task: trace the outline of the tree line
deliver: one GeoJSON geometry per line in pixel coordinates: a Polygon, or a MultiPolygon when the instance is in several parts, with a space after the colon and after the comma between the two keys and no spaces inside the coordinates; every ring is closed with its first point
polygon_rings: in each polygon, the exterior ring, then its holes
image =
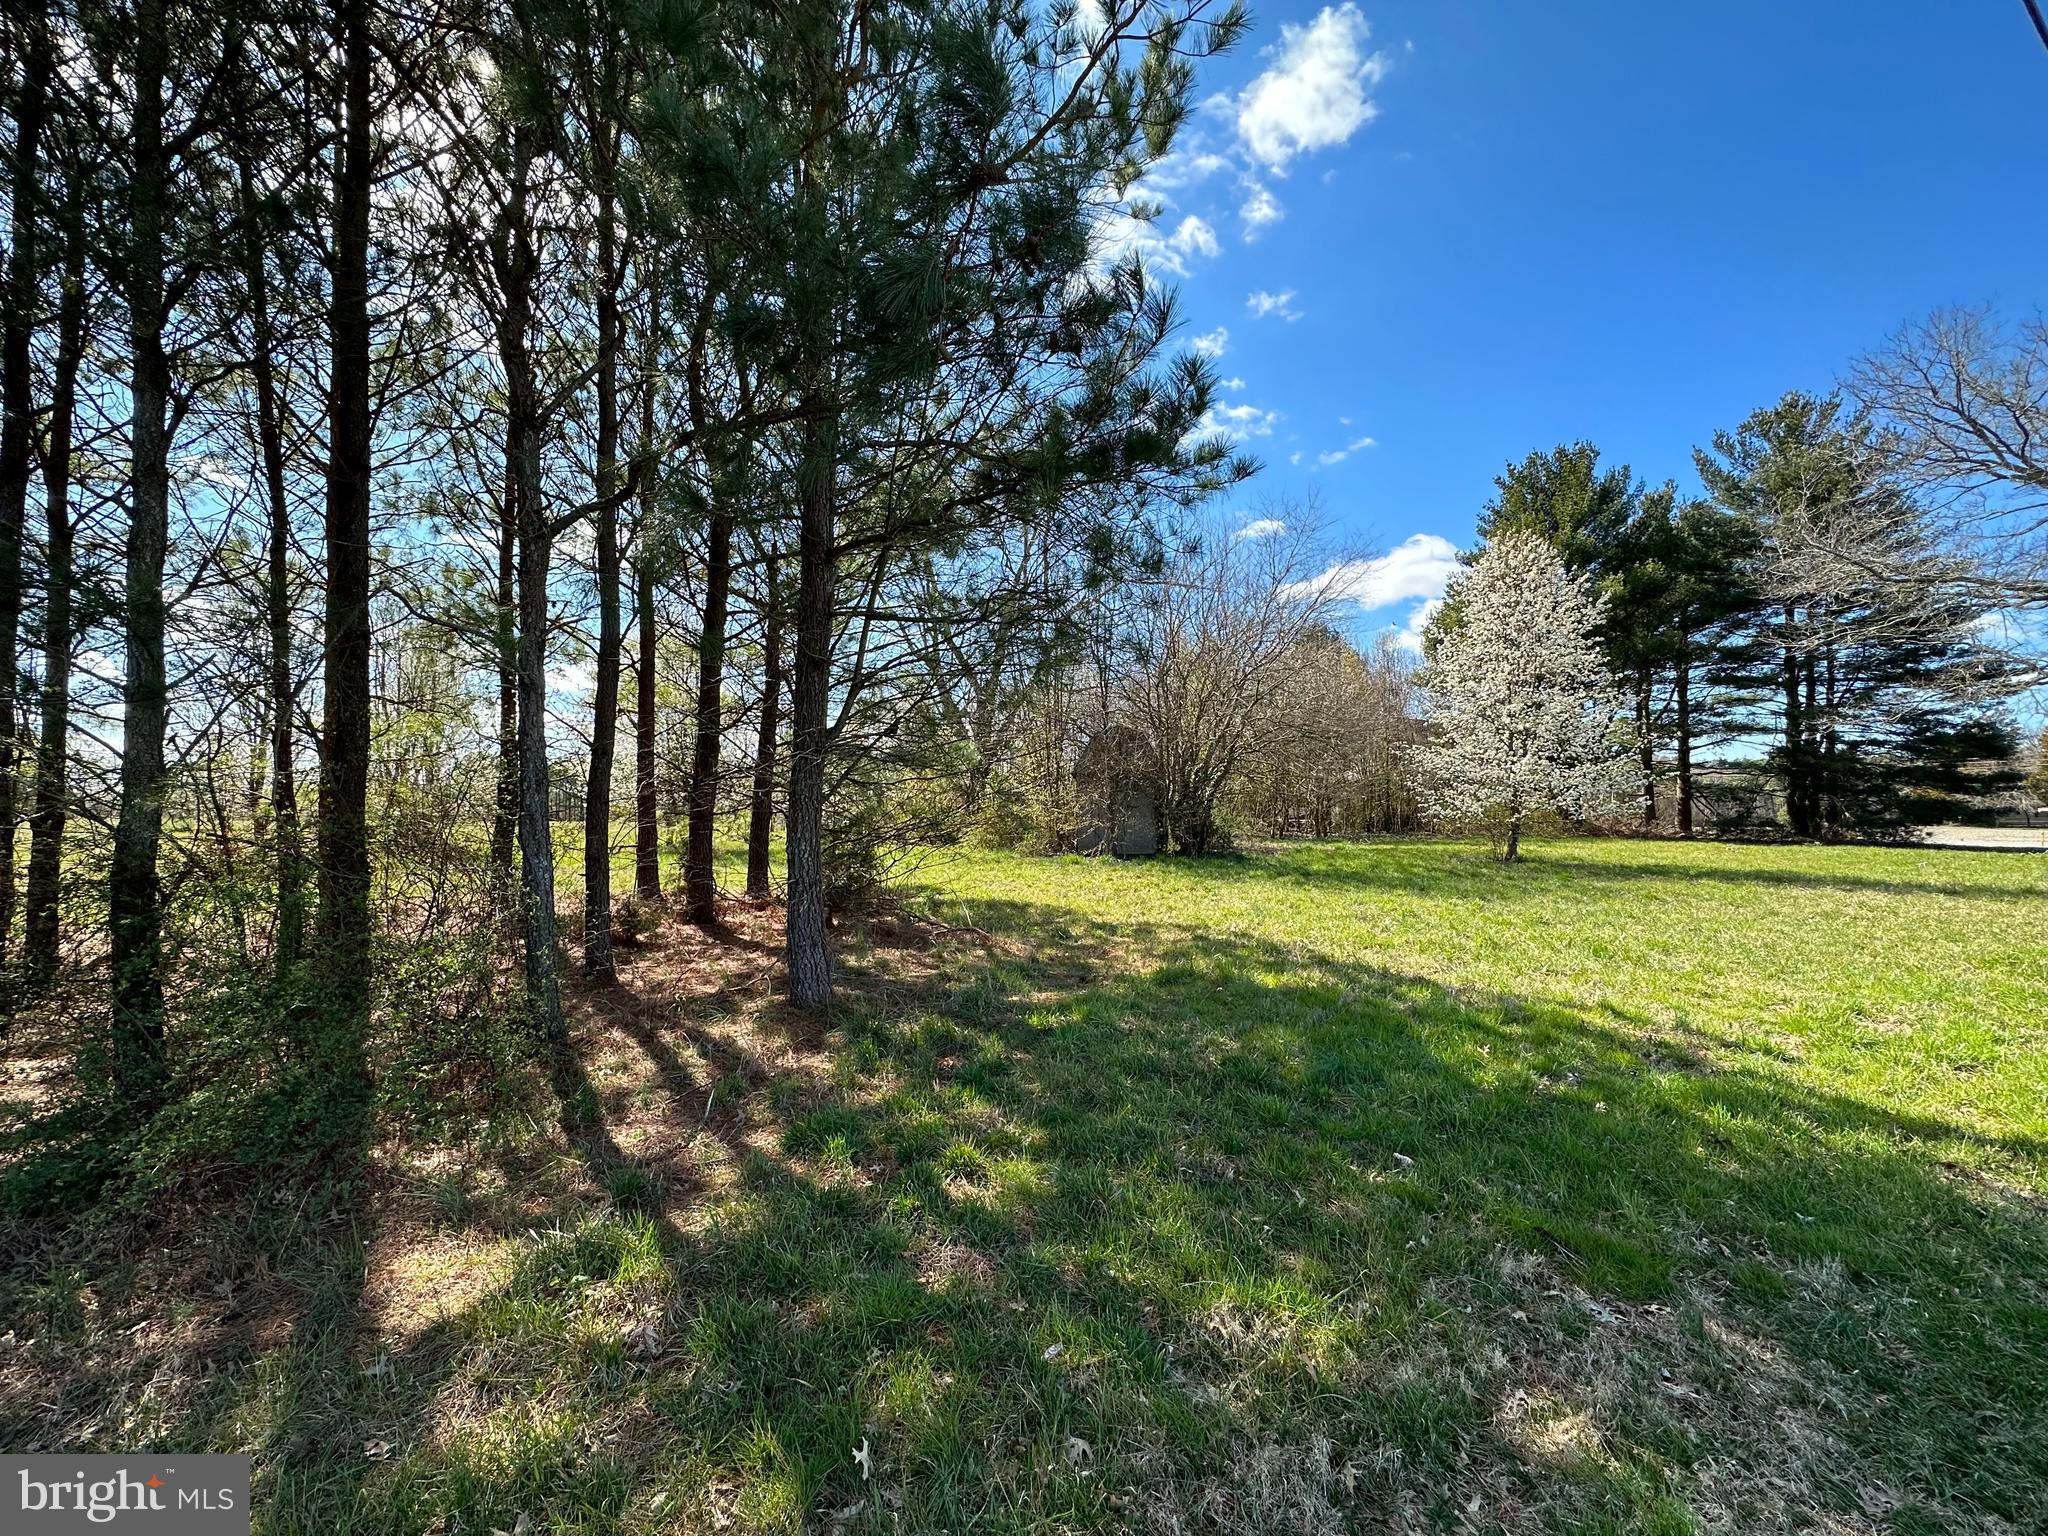
{"type": "Polygon", "coordinates": [[[600,0],[333,0],[69,0],[6,13],[5,305],[0,346],[0,829],[27,828],[26,887],[0,835],[0,936],[8,1018],[76,970],[102,1024],[89,1051],[130,1120],[185,1092],[175,1030],[231,993],[256,999],[274,1069],[316,1093],[324,1126],[361,1129],[374,1007],[427,951],[487,953],[516,930],[523,1028],[547,1048],[564,1042],[554,849],[565,733],[581,735],[584,912],[572,941],[585,974],[611,975],[613,821],[630,812],[635,893],[658,895],[664,801],[684,819],[681,907],[694,922],[718,922],[713,829],[745,805],[748,892],[765,895],[782,852],[789,1001],[816,1010],[832,996],[828,909],[839,855],[866,850],[875,799],[935,757],[932,721],[972,716],[978,680],[1011,678],[1069,640],[1079,598],[1157,556],[1160,510],[1195,506],[1254,467],[1203,425],[1216,384],[1202,358],[1176,348],[1174,297],[1096,239],[1100,219],[1127,211],[1188,110],[1197,65],[1242,35],[1241,5],[1125,0],[1086,12],[1013,3],[607,5],[600,0]]]}
{"type": "MultiPolygon", "coordinates": [[[[1601,606],[1594,635],[1632,714],[1636,805],[1642,828],[1700,829],[1702,762],[1755,763],[1790,835],[1811,838],[1879,837],[1931,819],[1970,819],[1987,797],[2018,784],[2016,731],[2006,702],[2037,679],[2022,616],[2041,596],[2033,574],[2041,508],[2024,478],[1964,489],[1908,416],[1922,395],[1892,386],[1867,362],[1858,373],[1864,398],[1790,392],[1694,452],[1703,495],[1680,497],[1671,483],[1651,488],[1583,441],[1532,454],[1505,469],[1479,521],[1480,549],[1511,535],[1534,535],[1588,581],[1601,606]]],[[[1995,343],[1980,319],[1979,352],[2039,366],[2040,336],[1995,343]]],[[[1880,357],[1920,351],[1939,330],[1915,326],[1880,357]]],[[[1742,799],[1723,818],[1754,828],[1778,820],[1742,799]]],[[[1435,620],[1437,636],[1460,621],[1455,600],[1435,620]]],[[[2031,408],[2038,425],[2048,405],[2036,390],[2031,408]]]]}
{"type": "MultiPolygon", "coordinates": [[[[1145,782],[1159,847],[1200,853],[1244,827],[1284,834],[1407,829],[1420,817],[1407,751],[1424,733],[1412,668],[1395,648],[1351,646],[1311,515],[1221,521],[1201,509],[1256,468],[1211,426],[1216,381],[1200,354],[1177,347],[1175,297],[1097,238],[1102,219],[1131,213],[1189,109],[1200,63],[1243,36],[1244,8],[1208,0],[965,7],[929,1],[614,6],[598,0],[63,1],[0,15],[7,147],[0,182],[0,1017],[61,1016],[117,1124],[137,1125],[206,1084],[253,1076],[345,1138],[367,1125],[373,1057],[474,1020],[513,952],[520,1037],[559,1052],[564,957],[601,982],[630,902],[671,896],[692,922],[719,925],[718,828],[744,826],[746,894],[783,898],[788,1000],[814,1011],[832,998],[831,917],[902,853],[969,830],[1056,847],[1093,813],[1075,772],[1090,741],[1125,743],[1104,783],[1145,782]],[[558,934],[555,873],[564,812],[580,823],[582,911],[558,934]],[[680,825],[680,890],[661,889],[669,825],[680,825]],[[614,889],[614,828],[625,825],[631,891],[614,889]]],[[[2022,675],[1987,639],[1990,618],[2044,604],[2048,332],[1964,310],[1907,329],[1857,367],[1849,402],[1788,396],[1702,455],[1703,500],[1645,488],[1577,445],[1510,469],[1481,534],[1534,529],[1603,595],[1602,652],[1636,711],[1646,818],[1668,777],[1689,830],[1700,754],[1767,738],[1794,832],[1832,837],[1896,826],[1924,794],[1967,789],[1999,743],[1988,703],[2022,675]]]]}

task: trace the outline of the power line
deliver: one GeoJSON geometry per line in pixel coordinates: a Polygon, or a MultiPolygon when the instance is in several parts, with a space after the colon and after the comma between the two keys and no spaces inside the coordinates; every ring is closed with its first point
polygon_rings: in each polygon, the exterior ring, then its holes
{"type": "Polygon", "coordinates": [[[2048,47],[2048,19],[2044,14],[2037,0],[2022,0],[2045,47],[2048,47]]]}

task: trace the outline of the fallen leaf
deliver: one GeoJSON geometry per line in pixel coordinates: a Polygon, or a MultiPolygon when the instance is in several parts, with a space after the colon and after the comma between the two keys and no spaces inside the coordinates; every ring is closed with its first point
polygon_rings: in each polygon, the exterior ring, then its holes
{"type": "Polygon", "coordinates": [[[868,1439],[864,1437],[859,1447],[853,1452],[852,1459],[860,1469],[863,1481],[867,1481],[872,1474],[873,1463],[868,1439]]]}

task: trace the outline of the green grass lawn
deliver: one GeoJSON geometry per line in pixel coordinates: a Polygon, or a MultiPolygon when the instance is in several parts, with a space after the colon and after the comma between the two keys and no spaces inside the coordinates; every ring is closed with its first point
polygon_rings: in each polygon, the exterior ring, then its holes
{"type": "Polygon", "coordinates": [[[72,1351],[0,1425],[9,1439],[255,1450],[259,1530],[317,1532],[647,1532],[2030,1531],[2048,1528],[2048,859],[1949,852],[1563,841],[1505,868],[1464,842],[1299,846],[1240,858],[1135,864],[971,854],[926,869],[904,920],[847,935],[848,1005],[820,1032],[770,1003],[773,931],[755,912],[720,946],[671,925],[610,994],[579,991],[570,1113],[505,1113],[463,1147],[388,1147],[362,1209],[272,1213],[206,1258],[142,1345],[118,1341],[148,1302],[141,1278],[100,1280],[59,1247],[11,1312],[40,1318],[37,1348],[72,1351]]]}

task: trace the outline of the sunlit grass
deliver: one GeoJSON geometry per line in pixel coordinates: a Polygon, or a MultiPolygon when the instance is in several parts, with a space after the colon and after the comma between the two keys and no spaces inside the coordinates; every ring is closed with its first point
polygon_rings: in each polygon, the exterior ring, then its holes
{"type": "MultiPolygon", "coordinates": [[[[2048,1522],[2048,947],[2042,943],[2048,860],[1949,852],[1564,841],[1504,868],[1463,842],[1300,847],[1230,859],[1134,864],[970,853],[928,869],[910,904],[949,936],[906,944],[900,926],[843,932],[849,1002],[820,1038],[752,992],[653,998],[628,964],[624,997],[655,1024],[608,1034],[601,997],[577,1003],[597,1130],[512,1129],[367,1222],[292,1251],[313,1299],[289,1344],[249,1346],[158,1440],[258,1452],[260,1529],[300,1531],[661,1531],[2023,1531],[2048,1522]],[[378,1246],[460,1241],[494,1265],[451,1321],[391,1335],[378,1246]]],[[[92,1325],[57,1281],[42,1305],[76,1335],[92,1325]]]]}

